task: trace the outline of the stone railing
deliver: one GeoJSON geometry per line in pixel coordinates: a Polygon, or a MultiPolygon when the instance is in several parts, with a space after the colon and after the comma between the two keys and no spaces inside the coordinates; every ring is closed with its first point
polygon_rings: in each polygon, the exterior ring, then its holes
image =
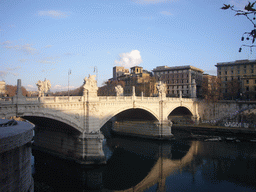
{"type": "MultiPolygon", "coordinates": [[[[27,97],[19,98],[25,103],[29,103],[33,104],[40,103],[56,103],[75,102],[79,102],[84,101],[85,98],[82,96],[57,96],[59,97],[53,96],[49,96],[45,97],[27,97]]],[[[158,97],[150,97],[138,96],[134,97],[130,96],[99,96],[99,101],[130,101],[134,100],[141,101],[158,101],[161,99],[158,97]]],[[[194,99],[188,98],[182,98],[170,97],[166,97],[165,101],[194,101],[194,99]]],[[[4,98],[0,98],[0,103],[5,104],[14,104],[13,102],[13,98],[10,97],[6,98],[8,97],[4,98]]]]}

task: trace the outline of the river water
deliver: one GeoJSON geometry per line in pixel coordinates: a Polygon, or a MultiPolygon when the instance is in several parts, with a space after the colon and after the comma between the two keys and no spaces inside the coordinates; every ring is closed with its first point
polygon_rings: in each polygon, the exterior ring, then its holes
{"type": "Polygon", "coordinates": [[[112,191],[145,191],[149,192],[154,191],[210,191],[214,192],[229,191],[256,191],[256,142],[240,142],[236,140],[230,141],[220,141],[212,139],[205,141],[195,141],[183,139],[178,139],[170,141],[159,141],[142,139],[127,137],[114,137],[104,140],[103,146],[104,152],[107,158],[107,164],[99,166],[84,166],[57,158],[40,152],[34,152],[32,168],[35,185],[35,191],[112,191]]]}

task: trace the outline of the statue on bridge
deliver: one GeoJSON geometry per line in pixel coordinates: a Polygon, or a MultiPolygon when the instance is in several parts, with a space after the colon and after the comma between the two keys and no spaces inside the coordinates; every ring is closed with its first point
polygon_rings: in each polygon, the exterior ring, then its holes
{"type": "Polygon", "coordinates": [[[116,94],[116,96],[123,96],[123,87],[121,85],[117,85],[115,88],[116,94]]]}
{"type": "Polygon", "coordinates": [[[86,76],[84,79],[83,89],[83,93],[84,97],[88,92],[89,95],[93,97],[97,97],[97,89],[98,91],[97,81],[95,79],[96,75],[89,75],[88,79],[86,76]]]}
{"type": "Polygon", "coordinates": [[[167,88],[166,90],[166,84],[165,84],[160,81],[156,87],[157,87],[159,97],[163,98],[161,99],[166,98],[166,92],[167,88]]]}
{"type": "Polygon", "coordinates": [[[50,90],[51,86],[51,85],[50,81],[45,79],[44,81],[39,80],[36,85],[37,85],[39,93],[39,97],[44,97],[44,94],[48,92],[50,90]]]}

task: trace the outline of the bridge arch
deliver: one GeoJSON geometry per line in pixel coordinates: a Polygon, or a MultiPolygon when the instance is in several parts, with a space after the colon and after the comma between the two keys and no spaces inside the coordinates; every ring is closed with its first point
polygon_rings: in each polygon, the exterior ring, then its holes
{"type": "Polygon", "coordinates": [[[99,127],[101,128],[102,126],[112,118],[117,115],[125,111],[133,109],[137,109],[142,110],[148,113],[158,121],[160,120],[157,114],[151,110],[145,107],[141,107],[141,106],[139,107],[126,107],[120,108],[117,110],[111,112],[105,116],[101,122],[99,127]]]}
{"type": "MultiPolygon", "coordinates": [[[[76,118],[78,117],[74,114],[73,116],[72,114],[70,115],[63,113],[59,113],[53,110],[45,110],[42,112],[43,111],[33,112],[24,112],[20,114],[19,113],[19,117],[26,119],[26,117],[43,118],[50,119],[56,121],[58,121],[71,127],[80,132],[83,132],[83,128],[81,125],[80,118],[76,118]]],[[[11,112],[9,112],[6,116],[5,114],[5,118],[9,118],[17,116],[17,112],[15,111],[11,112]]],[[[29,121],[28,118],[27,120],[29,121]]],[[[31,123],[33,123],[32,121],[31,123]]]]}
{"type": "Polygon", "coordinates": [[[191,121],[192,117],[194,116],[193,112],[188,108],[190,107],[183,106],[179,106],[175,108],[170,111],[169,112],[167,118],[173,122],[174,123],[178,123],[178,122],[183,124],[184,123],[189,123],[187,122],[191,121]]]}
{"type": "Polygon", "coordinates": [[[67,127],[67,128],[76,132],[82,133],[82,129],[74,123],[69,121],[66,119],[62,117],[57,116],[55,115],[54,117],[48,114],[38,115],[39,114],[35,115],[26,115],[20,116],[24,119],[25,119],[34,124],[37,126],[58,126],[67,127]]]}

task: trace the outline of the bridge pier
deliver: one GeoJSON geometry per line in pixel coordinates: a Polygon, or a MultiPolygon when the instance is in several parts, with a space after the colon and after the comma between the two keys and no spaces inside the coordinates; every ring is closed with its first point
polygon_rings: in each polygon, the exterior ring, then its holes
{"type": "Polygon", "coordinates": [[[101,133],[81,133],[70,131],[62,131],[66,128],[36,126],[33,147],[34,149],[48,153],[56,156],[61,158],[71,160],[81,164],[106,164],[106,159],[103,152],[102,145],[104,137],[101,133]]]}
{"type": "Polygon", "coordinates": [[[106,162],[106,158],[103,152],[102,146],[104,137],[101,133],[98,133],[94,134],[90,133],[88,134],[84,134],[83,143],[84,150],[83,159],[84,164],[105,164],[106,162]]]}

